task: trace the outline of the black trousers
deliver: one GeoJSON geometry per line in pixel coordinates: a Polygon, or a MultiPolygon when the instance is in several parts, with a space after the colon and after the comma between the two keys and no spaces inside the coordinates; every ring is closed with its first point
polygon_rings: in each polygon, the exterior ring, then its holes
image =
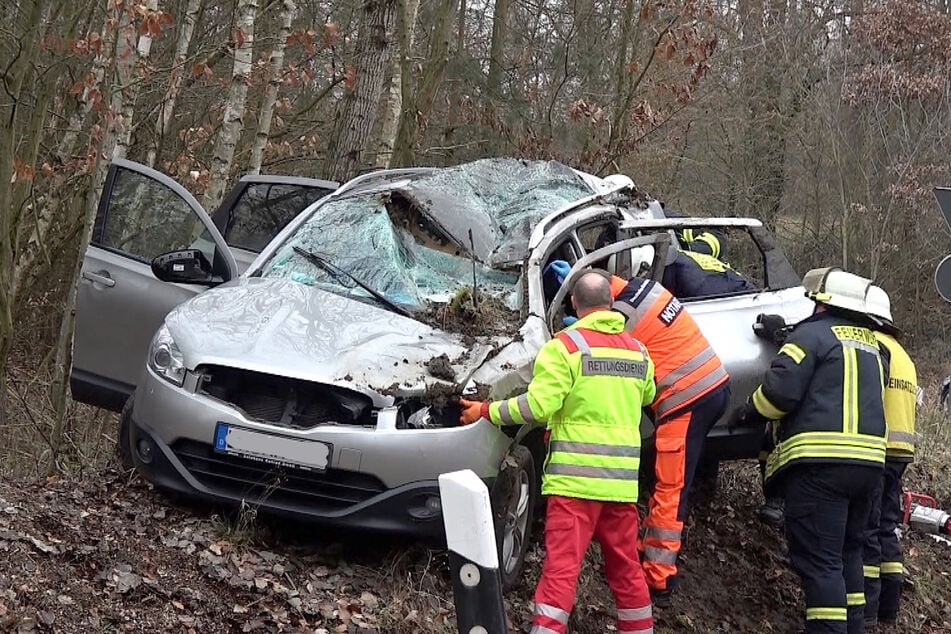
{"type": "Polygon", "coordinates": [[[865,615],[868,620],[894,621],[897,617],[901,594],[903,570],[903,559],[896,529],[902,518],[901,504],[902,478],[908,462],[886,460],[884,471],[873,496],[872,508],[865,534],[864,558],[865,596],[866,600],[865,615]]]}
{"type": "Polygon", "coordinates": [[[686,522],[689,515],[689,496],[691,492],[707,435],[726,410],[731,394],[731,387],[728,381],[702,398],[691,407],[691,416],[686,434],[685,451],[684,484],[678,511],[677,519],[682,522],[686,522]]]}
{"type": "Polygon", "coordinates": [[[785,494],[785,527],[791,565],[801,578],[806,604],[805,633],[810,634],[851,634],[864,632],[864,606],[863,551],[865,530],[872,505],[872,493],[882,476],[882,468],[871,464],[867,466],[849,463],[809,463],[790,466],[783,475],[785,494]]]}

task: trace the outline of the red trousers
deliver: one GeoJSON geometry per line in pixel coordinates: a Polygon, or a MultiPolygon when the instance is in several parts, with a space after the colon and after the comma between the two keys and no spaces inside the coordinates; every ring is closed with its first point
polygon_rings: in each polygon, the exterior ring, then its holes
{"type": "Polygon", "coordinates": [[[616,600],[618,618],[617,625],[618,634],[653,634],[653,624],[650,595],[637,554],[638,512],[635,504],[603,502],[556,496],[548,498],[545,537],[546,555],[539,584],[535,594],[535,610],[531,634],[565,634],[574,601],[577,581],[583,559],[593,536],[599,542],[604,557],[606,578],[616,600]]]}

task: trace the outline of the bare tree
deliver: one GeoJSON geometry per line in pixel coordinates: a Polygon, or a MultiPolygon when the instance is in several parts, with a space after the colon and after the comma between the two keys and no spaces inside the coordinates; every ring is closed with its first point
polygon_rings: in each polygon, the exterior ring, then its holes
{"type": "Polygon", "coordinates": [[[12,26],[12,33],[4,32],[3,36],[14,41],[4,43],[11,52],[2,74],[4,89],[0,94],[0,191],[0,379],[3,375],[6,358],[12,339],[14,329],[13,314],[18,292],[15,281],[15,268],[18,244],[32,189],[33,166],[40,149],[47,107],[53,91],[47,80],[34,95],[37,69],[34,65],[40,46],[44,23],[51,8],[49,0],[35,0],[21,3],[19,18],[12,26]],[[36,103],[30,104],[31,98],[36,98],[36,103]]]}
{"type": "Polygon", "coordinates": [[[391,67],[391,75],[385,98],[379,145],[375,163],[377,168],[384,168],[390,165],[403,108],[404,84],[411,83],[403,81],[404,76],[410,78],[412,67],[410,59],[415,41],[415,30],[420,0],[404,0],[399,17],[399,55],[394,57],[391,67]]]}
{"type": "Polygon", "coordinates": [[[336,116],[334,138],[330,146],[328,170],[332,179],[343,181],[353,176],[364,163],[364,158],[374,126],[392,46],[391,36],[396,18],[396,0],[365,0],[356,57],[355,75],[352,89],[347,93],[336,116]]]}
{"type": "Polygon", "coordinates": [[[203,208],[210,210],[215,209],[224,195],[238,141],[243,130],[253,51],[254,30],[258,7],[258,0],[238,0],[233,50],[234,58],[230,87],[224,110],[222,126],[219,131],[210,169],[210,179],[202,201],[203,208]]]}
{"type": "Polygon", "coordinates": [[[154,123],[154,134],[148,150],[146,162],[148,166],[154,167],[162,142],[168,131],[184,76],[186,59],[195,28],[198,15],[202,8],[203,0],[188,0],[188,2],[175,48],[174,62],[164,96],[160,104],[159,111],[154,123]]]}
{"type": "Polygon", "coordinates": [[[135,23],[131,22],[132,30],[121,35],[127,44],[121,67],[123,72],[119,78],[123,94],[122,101],[122,108],[118,121],[114,158],[124,158],[128,152],[132,134],[136,101],[142,81],[143,70],[148,64],[154,35],[161,29],[158,23],[158,0],[148,0],[138,30],[135,23]],[[137,46],[133,48],[130,43],[137,29],[139,33],[137,46]]]}
{"type": "Polygon", "coordinates": [[[268,141],[275,105],[282,82],[282,75],[286,46],[297,7],[292,0],[283,0],[280,16],[281,25],[277,41],[270,54],[268,68],[268,78],[261,107],[259,113],[256,132],[251,152],[249,172],[253,174],[260,173],[265,148],[268,141]]]}
{"type": "Polygon", "coordinates": [[[120,15],[113,15],[113,27],[105,33],[104,54],[108,56],[108,61],[102,63],[110,72],[120,76],[104,84],[107,110],[100,118],[100,125],[103,132],[101,143],[97,149],[84,207],[81,238],[73,258],[70,280],[64,306],[64,311],[55,348],[50,396],[53,405],[54,425],[50,435],[50,457],[48,463],[48,471],[55,471],[64,436],[68,403],[68,381],[72,366],[76,302],[85,246],[91,240],[100,194],[108,172],[109,163],[115,152],[119,138],[115,115],[123,110],[123,98],[121,74],[123,61],[119,59],[121,52],[129,47],[129,42],[122,40],[129,18],[121,6],[110,2],[106,4],[120,15]]]}
{"type": "Polygon", "coordinates": [[[449,60],[450,32],[452,24],[453,8],[457,4],[457,0],[443,0],[435,6],[436,13],[431,32],[429,53],[423,64],[418,84],[412,89],[410,82],[404,82],[403,90],[405,106],[400,113],[399,125],[390,166],[407,166],[416,163],[414,150],[417,140],[418,122],[426,123],[430,116],[435,98],[443,82],[444,71],[449,60]]]}
{"type": "Polygon", "coordinates": [[[488,82],[488,91],[494,98],[502,95],[502,81],[503,63],[509,24],[509,0],[496,0],[493,8],[491,43],[489,57],[488,82]]]}

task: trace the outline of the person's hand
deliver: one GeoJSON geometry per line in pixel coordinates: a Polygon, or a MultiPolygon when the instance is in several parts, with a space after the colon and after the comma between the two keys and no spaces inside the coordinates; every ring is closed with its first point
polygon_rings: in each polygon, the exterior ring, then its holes
{"type": "Polygon", "coordinates": [[[752,417],[750,416],[749,405],[744,403],[730,414],[727,424],[728,430],[732,433],[735,428],[740,427],[749,426],[753,424],[752,417]]]}
{"type": "Polygon", "coordinates": [[[461,407],[461,414],[459,420],[460,425],[468,425],[476,422],[482,417],[483,401],[472,401],[460,398],[459,403],[461,407]]]}
{"type": "Polygon", "coordinates": [[[755,334],[760,337],[777,345],[781,345],[785,342],[787,325],[783,317],[777,314],[764,314],[760,313],[756,318],[753,328],[755,334]]]}
{"type": "Polygon", "coordinates": [[[554,272],[558,283],[563,284],[571,269],[571,265],[567,261],[561,260],[554,260],[544,269],[544,273],[548,273],[550,271],[554,272]]]}
{"type": "Polygon", "coordinates": [[[566,327],[571,325],[578,321],[577,317],[572,316],[568,315],[570,316],[564,316],[562,320],[564,326],[566,327]]]}

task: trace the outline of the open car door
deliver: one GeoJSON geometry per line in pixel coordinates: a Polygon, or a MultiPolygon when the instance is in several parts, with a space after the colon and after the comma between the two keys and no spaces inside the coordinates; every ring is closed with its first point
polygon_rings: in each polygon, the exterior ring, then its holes
{"type": "Polygon", "coordinates": [[[164,174],[132,161],[117,159],[111,163],[100,200],[91,242],[86,249],[78,288],[71,387],[74,399],[118,411],[132,392],[145,364],[147,351],[152,338],[171,309],[211,286],[230,280],[238,275],[235,259],[209,216],[189,192],[164,174]],[[201,284],[159,281],[151,265],[157,256],[189,249],[211,269],[201,284]]]}

